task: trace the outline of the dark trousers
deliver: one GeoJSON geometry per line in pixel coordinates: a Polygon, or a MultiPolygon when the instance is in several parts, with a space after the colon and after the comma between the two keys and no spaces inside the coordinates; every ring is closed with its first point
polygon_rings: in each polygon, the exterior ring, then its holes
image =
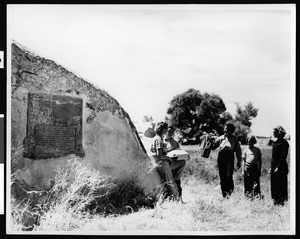
{"type": "Polygon", "coordinates": [[[234,189],[233,177],[234,161],[234,152],[227,150],[223,150],[219,152],[218,157],[218,164],[220,180],[221,188],[223,197],[226,197],[230,196],[234,189]]]}
{"type": "Polygon", "coordinates": [[[273,200],[275,205],[284,205],[284,203],[287,199],[288,201],[288,183],[287,174],[285,173],[271,173],[271,196],[273,200]]]}
{"type": "Polygon", "coordinates": [[[260,180],[259,182],[260,171],[257,164],[252,164],[250,165],[245,167],[244,172],[244,181],[245,195],[248,196],[253,197],[258,196],[261,194],[260,187],[260,180]]]}

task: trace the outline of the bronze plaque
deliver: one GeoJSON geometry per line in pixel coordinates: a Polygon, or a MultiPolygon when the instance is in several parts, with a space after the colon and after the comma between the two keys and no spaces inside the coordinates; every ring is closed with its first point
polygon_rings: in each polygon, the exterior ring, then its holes
{"type": "Polygon", "coordinates": [[[69,96],[40,93],[29,93],[28,96],[27,130],[27,136],[24,140],[24,157],[35,159],[42,159],[61,156],[69,154],[75,154],[82,157],[84,153],[82,146],[82,105],[83,99],[69,96]]]}
{"type": "Polygon", "coordinates": [[[40,125],[35,127],[35,137],[36,141],[35,150],[36,154],[46,153],[59,154],[63,154],[71,152],[75,152],[76,148],[75,149],[76,143],[76,127],[69,126],[46,126],[40,125]]]}

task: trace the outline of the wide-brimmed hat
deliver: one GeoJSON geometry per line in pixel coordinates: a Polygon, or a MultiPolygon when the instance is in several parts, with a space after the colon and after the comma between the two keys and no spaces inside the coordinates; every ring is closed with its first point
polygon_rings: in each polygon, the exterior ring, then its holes
{"type": "Polygon", "coordinates": [[[156,133],[154,129],[149,127],[144,133],[144,137],[145,136],[149,138],[151,138],[155,137],[156,133]]]}

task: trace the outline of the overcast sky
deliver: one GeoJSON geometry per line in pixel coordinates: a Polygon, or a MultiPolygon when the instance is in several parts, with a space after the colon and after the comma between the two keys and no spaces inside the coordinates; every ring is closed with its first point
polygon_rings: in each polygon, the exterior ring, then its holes
{"type": "Polygon", "coordinates": [[[141,121],[144,115],[152,116],[155,121],[164,120],[169,103],[174,96],[191,88],[197,89],[201,92],[217,93],[223,100],[229,112],[235,114],[235,101],[243,105],[250,101],[259,109],[257,118],[253,122],[252,130],[255,135],[270,136],[275,125],[279,124],[286,128],[288,134],[290,134],[293,120],[292,110],[294,83],[294,71],[295,67],[294,56],[294,11],[291,5],[264,5],[244,6],[232,5],[220,6],[189,5],[147,6],[59,5],[8,5],[8,43],[13,39],[22,44],[41,56],[55,61],[88,81],[110,93],[129,114],[133,121],[141,121]]]}

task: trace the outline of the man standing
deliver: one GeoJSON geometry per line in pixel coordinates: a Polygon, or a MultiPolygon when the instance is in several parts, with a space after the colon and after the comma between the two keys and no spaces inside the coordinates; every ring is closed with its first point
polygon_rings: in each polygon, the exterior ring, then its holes
{"type": "Polygon", "coordinates": [[[231,123],[227,123],[224,127],[224,134],[216,139],[213,143],[212,148],[213,150],[219,147],[218,160],[218,164],[220,179],[221,188],[223,197],[228,198],[232,193],[234,189],[233,177],[234,163],[234,153],[236,154],[237,160],[236,170],[240,168],[241,164],[241,148],[237,138],[233,134],[235,130],[235,126],[231,123]]]}

